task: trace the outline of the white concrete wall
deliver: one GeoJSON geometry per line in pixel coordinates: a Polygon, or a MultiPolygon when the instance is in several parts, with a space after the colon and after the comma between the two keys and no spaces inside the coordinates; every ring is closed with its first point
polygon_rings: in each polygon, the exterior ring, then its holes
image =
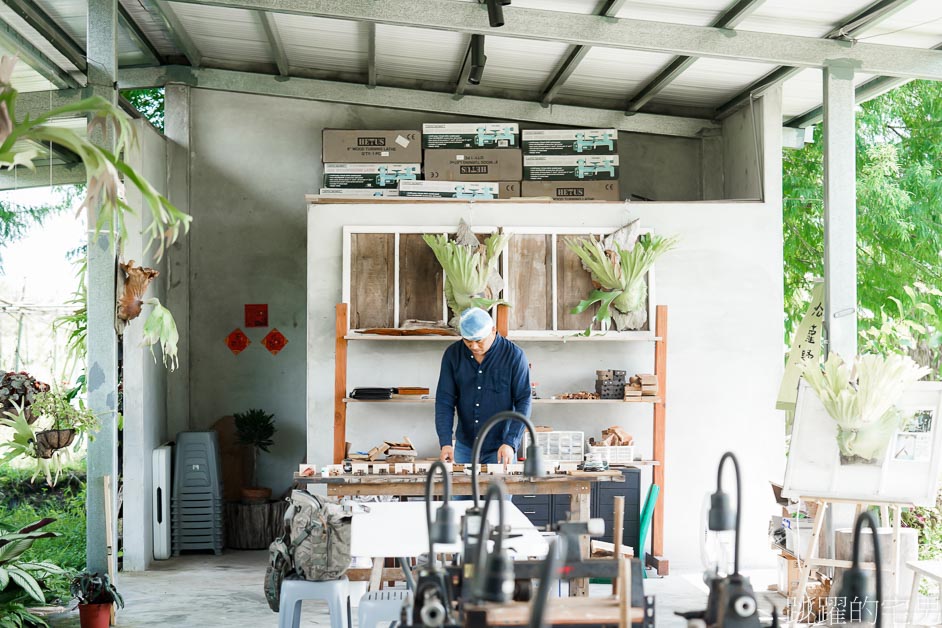
{"type": "MultiPolygon", "coordinates": [[[[155,351],[156,363],[149,349],[142,346],[143,325],[152,308],[145,305],[142,314],[125,328],[123,339],[124,386],[123,390],[124,416],[123,446],[124,508],[123,540],[125,549],[123,567],[127,571],[139,571],[147,569],[153,559],[152,508],[152,451],[166,439],[166,404],[167,372],[164,368],[159,348],[155,351]]],[[[150,213],[137,189],[128,186],[128,203],[140,213],[128,223],[129,238],[124,247],[122,261],[134,260],[137,265],[155,268],[162,273],[151,283],[145,298],[156,297],[166,304],[167,281],[165,260],[155,262],[153,246],[145,252],[146,241],[142,233],[142,224],[150,224],[150,213]]],[[[166,140],[148,123],[139,120],[134,122],[139,138],[139,149],[128,155],[128,162],[162,193],[166,191],[167,173],[166,140]]],[[[173,312],[178,317],[185,316],[185,312],[173,312]]]]}

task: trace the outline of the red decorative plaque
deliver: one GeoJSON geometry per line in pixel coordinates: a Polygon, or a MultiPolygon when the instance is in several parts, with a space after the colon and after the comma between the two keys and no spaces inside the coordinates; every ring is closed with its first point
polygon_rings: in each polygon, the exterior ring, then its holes
{"type": "Polygon", "coordinates": [[[268,327],[268,304],[244,304],[244,310],[245,326],[249,328],[256,327],[268,327]]]}
{"type": "Polygon", "coordinates": [[[262,343],[269,352],[275,355],[281,351],[288,342],[287,338],[276,328],[274,328],[263,338],[262,343]]]}
{"type": "Polygon", "coordinates": [[[249,345],[251,341],[242,330],[237,328],[226,337],[226,345],[234,355],[237,355],[245,349],[249,345]]]}

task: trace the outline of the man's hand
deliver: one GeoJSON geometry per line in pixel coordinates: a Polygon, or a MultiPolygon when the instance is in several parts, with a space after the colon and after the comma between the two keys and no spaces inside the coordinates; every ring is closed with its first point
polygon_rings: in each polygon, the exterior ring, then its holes
{"type": "Polygon", "coordinates": [[[506,444],[499,447],[497,454],[497,460],[499,464],[510,464],[515,462],[515,452],[513,448],[506,444]]]}
{"type": "Polygon", "coordinates": [[[440,454],[440,460],[443,462],[453,462],[454,454],[454,450],[452,446],[446,446],[442,446],[440,454]]]}

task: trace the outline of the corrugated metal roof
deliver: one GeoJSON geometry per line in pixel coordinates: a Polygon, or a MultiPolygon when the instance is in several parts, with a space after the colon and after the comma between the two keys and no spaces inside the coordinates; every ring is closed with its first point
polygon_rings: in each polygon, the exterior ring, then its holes
{"type": "MultiPolygon", "coordinates": [[[[469,35],[456,32],[379,24],[375,29],[375,63],[377,83],[443,91],[454,89],[468,47],[469,35]]],[[[301,75],[349,81],[365,81],[369,65],[370,29],[362,22],[275,13],[274,22],[291,69],[301,75]]],[[[176,1],[167,3],[202,56],[203,66],[274,73],[276,60],[258,12],[176,1]]],[[[669,54],[592,47],[557,92],[559,102],[620,109],[675,58],[669,54]]],[[[567,44],[502,37],[498,28],[484,40],[487,62],[481,87],[468,86],[467,93],[501,92],[525,98],[537,98],[561,68],[573,48],[567,44]]],[[[697,60],[649,100],[642,111],[698,111],[708,115],[775,68],[769,64],[706,58],[697,60]]],[[[821,38],[873,5],[876,0],[758,0],[735,29],[821,38]]],[[[917,0],[855,36],[870,42],[924,48],[942,45],[942,0],[917,0]]],[[[735,0],[628,0],[621,5],[616,17],[700,26],[711,26],[736,4],[735,0]]],[[[183,55],[172,44],[164,20],[154,11],[154,0],[123,0],[123,4],[152,44],[163,56],[178,59],[183,55]]],[[[784,83],[784,114],[789,118],[821,105],[821,79],[819,70],[804,70],[784,83]]],[[[84,47],[87,0],[35,0],[46,12],[84,47]]],[[[598,0],[515,0],[512,7],[595,15],[608,3],[598,0]]],[[[28,26],[0,5],[0,15],[65,69],[75,69],[28,26]]],[[[122,67],[150,62],[122,29],[119,45],[122,67]]],[[[50,85],[24,67],[17,79],[21,89],[45,89],[50,85]]],[[[860,75],[856,80],[860,84],[871,77],[860,75]]]]}

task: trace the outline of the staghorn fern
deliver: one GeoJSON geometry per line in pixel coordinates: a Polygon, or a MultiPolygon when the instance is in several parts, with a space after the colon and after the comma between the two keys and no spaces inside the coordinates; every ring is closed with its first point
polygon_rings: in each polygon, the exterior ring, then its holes
{"type": "Polygon", "coordinates": [[[896,406],[906,389],[929,372],[927,368],[919,367],[910,357],[892,354],[886,357],[870,354],[857,356],[852,366],[845,363],[839,355],[831,353],[824,365],[810,364],[805,367],[803,377],[818,396],[828,413],[838,426],[838,443],[842,459],[848,462],[857,458],[868,462],[881,460],[901,420],[901,413],[896,406]]]}
{"type": "MultiPolygon", "coordinates": [[[[645,304],[647,296],[647,286],[645,275],[659,257],[676,246],[678,238],[644,234],[631,247],[623,247],[615,241],[610,243],[611,248],[606,248],[603,243],[591,237],[569,238],[565,240],[567,247],[578,256],[599,287],[591,292],[588,297],[572,309],[572,313],[577,314],[584,312],[595,303],[599,303],[599,308],[592,321],[606,325],[613,318],[620,329],[638,328],[646,321],[645,304]]],[[[582,334],[588,337],[591,333],[591,324],[582,334]]]]}

